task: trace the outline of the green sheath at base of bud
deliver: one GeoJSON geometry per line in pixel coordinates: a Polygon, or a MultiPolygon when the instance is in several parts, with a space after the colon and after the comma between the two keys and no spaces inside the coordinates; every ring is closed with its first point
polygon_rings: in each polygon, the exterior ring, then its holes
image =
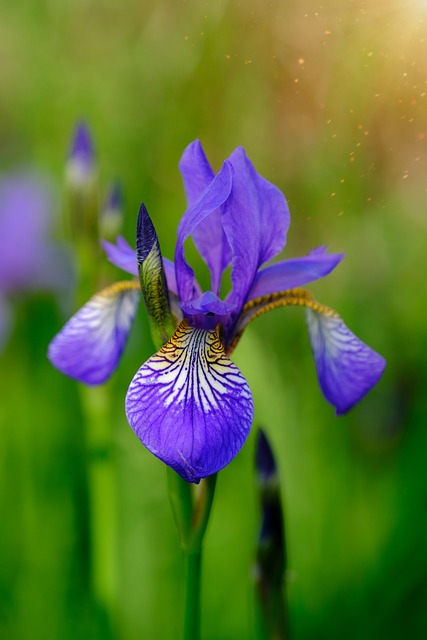
{"type": "Polygon", "coordinates": [[[160,247],[155,230],[145,206],[141,205],[138,218],[137,233],[137,258],[140,283],[149,319],[151,333],[154,344],[158,348],[165,344],[175,330],[175,325],[171,311],[169,295],[160,247]]]}

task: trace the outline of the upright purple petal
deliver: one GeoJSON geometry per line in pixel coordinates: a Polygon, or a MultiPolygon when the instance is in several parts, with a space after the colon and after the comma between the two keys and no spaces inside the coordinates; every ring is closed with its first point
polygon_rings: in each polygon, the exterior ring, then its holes
{"type": "Polygon", "coordinates": [[[88,385],[96,385],[105,382],[117,367],[136,313],[140,297],[139,286],[131,282],[119,282],[105,289],[91,298],[66,324],[49,345],[48,356],[53,365],[63,373],[88,385]]]}
{"type": "Polygon", "coordinates": [[[180,222],[178,229],[178,235],[175,256],[175,267],[179,298],[184,302],[190,301],[200,294],[195,282],[193,269],[189,266],[185,259],[184,242],[202,222],[206,219],[209,214],[217,209],[226,201],[230,194],[232,185],[231,167],[226,161],[222,168],[209,185],[199,200],[193,205],[189,207],[180,222]]]}
{"type": "Polygon", "coordinates": [[[289,210],[285,199],[280,190],[260,176],[255,170],[242,148],[237,148],[229,158],[233,168],[233,186],[231,195],[223,211],[223,227],[232,251],[232,279],[233,289],[229,297],[229,302],[234,303],[241,309],[253,284],[256,273],[261,265],[275,256],[283,249],[290,220],[289,210]]]}
{"type": "Polygon", "coordinates": [[[326,254],[323,246],[320,252],[317,248],[306,257],[285,260],[266,267],[257,273],[248,297],[249,300],[274,293],[302,286],[327,275],[335,268],[344,257],[344,254],[326,254]]]}
{"type": "Polygon", "coordinates": [[[307,309],[307,320],[311,344],[315,361],[317,375],[320,386],[326,398],[336,409],[337,415],[345,413],[365,395],[380,379],[386,364],[384,358],[370,348],[353,334],[347,327],[339,315],[334,312],[322,313],[307,309]]]}
{"type": "Polygon", "coordinates": [[[201,144],[199,140],[196,140],[187,146],[183,153],[179,163],[179,167],[183,180],[188,206],[191,207],[195,205],[201,197],[215,176],[215,174],[210,165],[207,159],[201,144]]]}
{"type": "MultiPolygon", "coordinates": [[[[214,293],[218,294],[223,271],[227,268],[231,260],[231,251],[226,237],[222,227],[221,208],[214,210],[193,229],[192,236],[196,247],[208,266],[211,274],[211,286],[214,293]]],[[[187,201],[189,207],[194,206],[208,187],[215,175],[209,164],[199,140],[196,140],[187,147],[182,156],[179,166],[183,178],[187,201]]]]}
{"type": "Polygon", "coordinates": [[[126,398],[126,412],[129,423],[143,444],[155,455],[171,467],[187,481],[197,483],[202,478],[217,472],[229,463],[239,452],[249,432],[253,417],[253,402],[248,384],[239,370],[225,354],[218,329],[210,331],[192,328],[184,320],[166,345],[139,369],[131,383],[126,398]]]}

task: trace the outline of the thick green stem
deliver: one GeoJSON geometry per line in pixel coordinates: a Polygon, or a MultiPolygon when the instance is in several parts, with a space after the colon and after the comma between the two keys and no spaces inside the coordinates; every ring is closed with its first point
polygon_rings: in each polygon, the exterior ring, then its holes
{"type": "Polygon", "coordinates": [[[185,573],[184,610],[183,640],[199,640],[200,636],[200,595],[201,573],[201,547],[197,552],[189,551],[184,551],[185,573]]]}
{"type": "Polygon", "coordinates": [[[184,594],[183,640],[200,640],[200,599],[201,577],[202,543],[209,519],[216,485],[216,474],[212,476],[202,479],[198,486],[185,481],[171,469],[167,467],[169,497],[180,540],[184,555],[185,571],[184,594]]]}

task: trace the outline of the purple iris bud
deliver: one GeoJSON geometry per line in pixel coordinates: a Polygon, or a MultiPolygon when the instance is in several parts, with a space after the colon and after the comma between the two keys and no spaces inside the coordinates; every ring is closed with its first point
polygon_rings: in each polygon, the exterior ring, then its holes
{"type": "Polygon", "coordinates": [[[147,258],[154,247],[159,244],[156,231],[146,208],[144,204],[141,205],[137,221],[137,241],[136,245],[137,261],[138,264],[142,264],[147,258]]]}
{"type": "MultiPolygon", "coordinates": [[[[235,457],[243,445],[250,430],[253,413],[252,397],[245,378],[229,357],[249,322],[265,311],[282,306],[302,306],[307,308],[307,320],[319,383],[327,399],[342,413],[359,401],[379,380],[385,365],[383,358],[363,343],[349,330],[336,312],[316,302],[302,286],[329,274],[343,258],[343,254],[327,253],[325,246],[314,249],[304,257],[285,259],[266,265],[284,249],[290,221],[288,205],[280,190],[258,174],[242,148],[236,149],[215,175],[198,140],[184,150],[180,166],[189,205],[178,226],[174,263],[163,257],[153,224],[143,204],[139,213],[136,252],[122,237],[114,244],[104,241],[103,246],[111,262],[134,276],[138,274],[151,323],[157,326],[158,344],[164,344],[135,374],[126,396],[126,411],[129,423],[143,444],[188,481],[195,482],[220,470],[235,457]],[[185,255],[185,242],[190,236],[208,267],[211,279],[210,290],[203,292],[185,255]],[[231,289],[224,297],[220,296],[222,277],[231,264],[231,289]]],[[[54,364],[69,375],[89,384],[101,382],[116,369],[136,309],[137,299],[133,291],[138,285],[133,281],[120,290],[91,300],[59,334],[63,339],[54,339],[54,364]],[[87,370],[69,355],[76,347],[84,354],[87,370]],[[102,377],[93,373],[98,361],[102,367],[102,377]]]]}
{"type": "Polygon", "coordinates": [[[73,279],[70,262],[65,250],[50,240],[53,223],[53,202],[51,190],[45,181],[27,174],[0,175],[0,344],[5,341],[12,324],[12,307],[8,299],[12,293],[42,290],[59,292],[70,288],[73,279]]]}
{"type": "Polygon", "coordinates": [[[256,553],[255,578],[258,607],[262,626],[269,630],[268,637],[285,638],[287,625],[287,609],[284,591],[284,577],[287,561],[284,521],[280,487],[276,464],[272,448],[264,431],[260,429],[257,436],[255,452],[255,467],[261,515],[261,519],[256,553]]]}
{"type": "Polygon", "coordinates": [[[260,484],[268,484],[271,480],[276,479],[277,471],[276,463],[272,449],[265,433],[262,429],[258,430],[255,454],[255,466],[258,480],[260,484]]]}
{"type": "Polygon", "coordinates": [[[106,238],[112,238],[116,237],[120,230],[123,216],[123,197],[121,184],[116,182],[110,186],[105,203],[101,210],[100,221],[100,231],[102,236],[106,238]]]}
{"type": "Polygon", "coordinates": [[[259,539],[259,553],[263,571],[267,580],[278,572],[280,580],[283,576],[286,552],[285,547],[280,486],[274,454],[269,441],[264,431],[260,428],[257,435],[255,451],[255,468],[261,506],[261,525],[259,539]],[[282,566],[278,568],[279,558],[282,566]]]}
{"type": "Polygon", "coordinates": [[[170,298],[167,283],[166,275],[157,234],[146,207],[142,203],[139,213],[137,223],[137,258],[139,279],[144,300],[150,323],[151,334],[155,345],[159,347],[165,343],[174,331],[174,323],[171,312],[170,303],[170,298]]]}
{"type": "Polygon", "coordinates": [[[78,187],[83,186],[93,179],[95,167],[95,157],[93,141],[88,126],[83,122],[79,122],[76,126],[74,132],[68,159],[67,170],[67,177],[71,185],[78,187]]]}

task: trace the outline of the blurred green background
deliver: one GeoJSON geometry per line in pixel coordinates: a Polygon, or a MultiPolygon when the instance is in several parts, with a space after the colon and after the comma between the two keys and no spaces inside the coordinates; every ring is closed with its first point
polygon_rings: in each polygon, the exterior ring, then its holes
{"type": "MultiPolygon", "coordinates": [[[[341,1],[199,0],[91,0],[0,0],[0,168],[3,173],[25,168],[39,171],[55,184],[58,197],[56,237],[66,239],[63,168],[75,122],[82,117],[90,126],[96,146],[101,198],[112,180],[121,179],[125,198],[124,234],[133,245],[137,210],[143,199],[155,222],[165,256],[173,257],[176,227],[186,205],[177,163],[185,146],[198,136],[216,170],[236,146],[243,144],[259,172],[282,189],[289,201],[292,223],[285,257],[300,256],[321,243],[347,256],[335,273],[310,288],[319,300],[339,311],[356,334],[387,358],[388,366],[380,384],[348,415],[337,419],[318,389],[302,311],[285,309],[263,316],[249,328],[233,357],[251,384],[256,410],[256,424],[262,424],[271,438],[279,462],[285,506],[289,555],[288,588],[293,639],[427,638],[427,413],[426,266],[427,244],[427,2],[420,0],[341,1]]],[[[90,500],[81,389],[51,367],[46,358],[47,345],[76,305],[59,305],[51,295],[37,294],[14,298],[15,324],[12,337],[0,357],[0,637],[5,640],[162,639],[179,637],[182,562],[167,498],[164,466],[142,447],[127,424],[122,404],[130,378],[153,350],[142,308],[119,370],[107,385],[113,442],[108,454],[117,480],[104,495],[105,505],[118,504],[112,573],[104,578],[116,613],[116,633],[110,631],[102,600],[91,591],[90,500]]],[[[252,567],[259,515],[254,491],[252,434],[239,456],[221,473],[205,544],[202,635],[205,640],[254,639],[252,567]]],[[[110,267],[109,281],[120,275],[110,267]]]]}

